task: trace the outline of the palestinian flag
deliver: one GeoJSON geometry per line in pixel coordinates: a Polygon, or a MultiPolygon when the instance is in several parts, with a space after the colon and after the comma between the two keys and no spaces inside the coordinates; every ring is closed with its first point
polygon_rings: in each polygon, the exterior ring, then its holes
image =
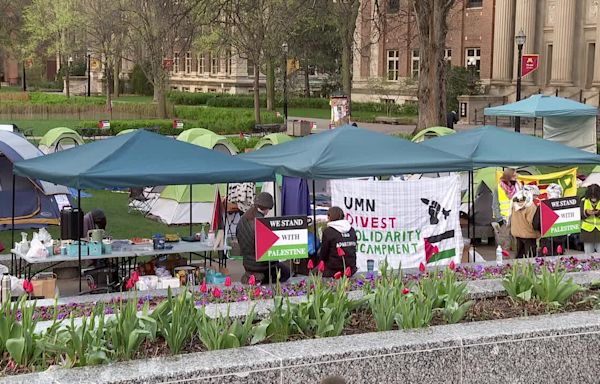
{"type": "Polygon", "coordinates": [[[424,239],[425,247],[426,263],[428,264],[433,263],[456,256],[456,250],[453,242],[455,234],[455,230],[449,230],[439,235],[435,235],[424,239]]]}

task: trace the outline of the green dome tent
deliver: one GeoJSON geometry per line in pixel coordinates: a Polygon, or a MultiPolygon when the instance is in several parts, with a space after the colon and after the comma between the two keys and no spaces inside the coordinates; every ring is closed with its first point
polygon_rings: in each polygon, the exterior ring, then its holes
{"type": "MultiPolygon", "coordinates": [[[[190,185],[171,185],[165,187],[156,201],[152,206],[150,214],[166,224],[188,224],[190,221],[190,207],[192,211],[192,223],[209,223],[213,221],[214,205],[217,190],[216,185],[192,185],[191,205],[190,202],[190,185]]],[[[188,142],[206,148],[230,154],[236,154],[239,150],[225,137],[208,130],[200,128],[193,128],[180,133],[176,140],[188,142]]],[[[220,183],[219,188],[222,197],[226,195],[226,186],[220,183]]]]}
{"type": "Polygon", "coordinates": [[[293,137],[282,133],[273,133],[267,135],[260,139],[258,143],[256,144],[255,149],[259,149],[266,146],[275,145],[287,142],[293,140],[293,137]]]}
{"type": "Polygon", "coordinates": [[[77,132],[72,129],[64,127],[58,127],[49,130],[41,139],[39,143],[38,148],[45,154],[53,153],[79,145],[84,145],[84,140],[77,132]]]}
{"type": "Polygon", "coordinates": [[[133,132],[134,132],[138,129],[126,129],[124,130],[123,130],[119,132],[118,132],[116,136],[118,136],[133,132]]]}
{"type": "Polygon", "coordinates": [[[413,137],[411,141],[418,143],[422,142],[430,138],[437,137],[445,136],[447,135],[456,133],[456,131],[452,129],[445,127],[437,126],[433,127],[427,128],[419,132],[413,137]]]}
{"type": "Polygon", "coordinates": [[[201,128],[191,128],[181,132],[177,137],[176,139],[182,141],[184,141],[190,143],[196,139],[197,138],[204,135],[216,135],[216,133],[207,129],[201,128]]]}

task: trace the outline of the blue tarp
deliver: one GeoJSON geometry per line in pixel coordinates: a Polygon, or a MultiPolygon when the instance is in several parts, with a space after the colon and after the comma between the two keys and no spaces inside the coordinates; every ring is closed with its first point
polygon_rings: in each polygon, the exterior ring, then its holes
{"type": "Polygon", "coordinates": [[[93,142],[34,159],[16,162],[13,170],[17,175],[30,177],[57,183],[79,189],[88,188],[98,189],[108,187],[137,187],[165,185],[212,184],[217,183],[274,180],[274,172],[272,168],[245,161],[239,158],[143,130],[138,130],[131,133],[93,142]]]}
{"type": "Polygon", "coordinates": [[[494,107],[489,107],[484,109],[485,116],[515,116],[535,118],[536,117],[563,117],[586,116],[597,116],[597,108],[576,101],[559,97],[537,94],[523,100],[510,104],[494,107]]]}
{"type": "Polygon", "coordinates": [[[450,135],[429,139],[418,145],[446,151],[458,156],[470,159],[474,168],[502,166],[554,165],[559,166],[587,164],[600,164],[600,156],[555,142],[491,126],[482,127],[460,132],[450,135]]]}
{"type": "Polygon", "coordinates": [[[439,150],[433,149],[396,137],[347,125],[332,130],[272,146],[264,147],[256,151],[241,155],[240,157],[257,163],[274,167],[278,174],[313,179],[341,179],[345,178],[392,175],[411,173],[425,173],[470,170],[470,163],[465,159],[439,150]]]}

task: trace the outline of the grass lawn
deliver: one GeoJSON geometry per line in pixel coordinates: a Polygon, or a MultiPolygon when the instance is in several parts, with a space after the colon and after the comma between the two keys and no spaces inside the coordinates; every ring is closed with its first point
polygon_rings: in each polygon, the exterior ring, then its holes
{"type": "MultiPolygon", "coordinates": [[[[299,108],[290,108],[288,111],[289,116],[298,117],[310,118],[325,119],[329,120],[331,117],[331,111],[327,109],[299,108]]],[[[374,122],[377,117],[385,116],[385,113],[378,112],[356,111],[352,113],[353,120],[360,122],[374,122]]],[[[406,124],[412,124],[416,122],[417,116],[401,115],[395,115],[393,114],[389,117],[398,117],[406,119],[406,124]]],[[[283,113],[282,109],[279,113],[283,113]]]]}
{"type": "MultiPolygon", "coordinates": [[[[140,237],[151,238],[154,233],[177,233],[183,236],[189,235],[189,226],[168,226],[153,220],[144,217],[135,211],[131,213],[127,213],[128,201],[128,194],[103,190],[91,190],[92,197],[86,198],[82,198],[82,208],[86,213],[95,208],[103,209],[107,217],[107,232],[115,239],[126,239],[134,237],[140,237]]],[[[8,249],[2,252],[5,253],[9,250],[8,246],[11,242],[11,231],[0,231],[0,240],[4,245],[8,249]]],[[[55,240],[59,238],[59,226],[50,226],[48,229],[55,240]]],[[[200,231],[200,226],[196,224],[193,228],[194,233],[200,231]]],[[[16,230],[16,237],[19,241],[21,230],[16,230]]],[[[32,230],[25,230],[30,234],[28,238],[31,239],[31,234],[32,230]]]]}
{"type": "Polygon", "coordinates": [[[0,119],[0,124],[16,124],[20,130],[24,130],[33,129],[33,136],[42,136],[49,130],[53,128],[60,127],[66,127],[74,129],[80,121],[76,119],[68,120],[64,119],[52,120],[6,120],[0,119]]]}
{"type": "Polygon", "coordinates": [[[17,86],[3,86],[1,87],[0,88],[0,92],[19,92],[23,89],[21,87],[17,86]]]}

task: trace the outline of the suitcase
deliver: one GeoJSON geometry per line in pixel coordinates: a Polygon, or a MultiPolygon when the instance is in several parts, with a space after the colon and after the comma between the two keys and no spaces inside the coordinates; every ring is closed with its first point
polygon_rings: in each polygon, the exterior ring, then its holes
{"type": "Polygon", "coordinates": [[[83,237],[83,212],[77,208],[67,207],[61,210],[60,219],[60,232],[62,240],[77,240],[83,237]],[[78,227],[78,215],[79,217],[79,230],[78,227]]]}

